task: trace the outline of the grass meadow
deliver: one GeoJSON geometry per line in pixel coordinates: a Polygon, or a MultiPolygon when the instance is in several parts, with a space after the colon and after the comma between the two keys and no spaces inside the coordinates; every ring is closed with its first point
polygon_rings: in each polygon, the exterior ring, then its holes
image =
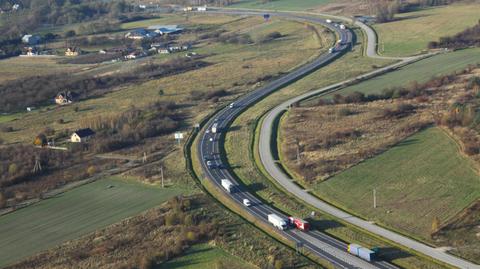
{"type": "Polygon", "coordinates": [[[471,3],[469,4],[454,4],[405,13],[396,15],[396,20],[388,23],[376,24],[373,26],[379,37],[379,53],[389,56],[403,56],[415,54],[427,49],[427,45],[429,41],[437,41],[440,37],[453,35],[475,25],[480,18],[479,3],[471,3]]]}
{"type": "Polygon", "coordinates": [[[310,9],[332,2],[331,0],[294,0],[296,1],[288,0],[282,0],[270,1],[266,2],[259,0],[242,0],[237,3],[230,6],[231,7],[238,8],[259,9],[282,10],[293,10],[297,11],[310,9]]]}
{"type": "Polygon", "coordinates": [[[159,187],[146,185],[135,181],[116,178],[112,177],[99,180],[95,182],[81,186],[62,194],[0,217],[0,267],[1,267],[57,245],[65,241],[73,239],[109,225],[158,205],[172,197],[180,194],[184,191],[175,187],[164,189],[159,187]]]}
{"type": "Polygon", "coordinates": [[[480,180],[471,162],[460,154],[457,144],[440,129],[436,128],[430,128],[414,135],[401,142],[384,153],[357,165],[321,183],[314,186],[314,191],[321,197],[349,211],[398,229],[420,236],[425,239],[430,240],[430,228],[434,217],[438,217],[441,221],[445,221],[469,205],[480,197],[480,180]],[[377,194],[377,209],[373,208],[373,197],[372,192],[375,187],[377,194]]]}

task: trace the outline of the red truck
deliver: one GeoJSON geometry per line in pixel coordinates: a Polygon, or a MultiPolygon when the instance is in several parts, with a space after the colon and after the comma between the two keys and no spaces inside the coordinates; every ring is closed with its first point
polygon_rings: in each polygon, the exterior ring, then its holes
{"type": "Polygon", "coordinates": [[[292,217],[287,218],[289,219],[290,224],[303,231],[309,231],[310,227],[310,225],[307,221],[300,219],[292,217]]]}

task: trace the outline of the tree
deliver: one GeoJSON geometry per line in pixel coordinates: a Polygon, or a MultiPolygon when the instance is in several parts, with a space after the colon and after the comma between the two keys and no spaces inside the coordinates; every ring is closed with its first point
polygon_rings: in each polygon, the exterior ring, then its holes
{"type": "Polygon", "coordinates": [[[64,36],[66,37],[64,38],[70,38],[75,36],[76,34],[77,33],[73,30],[68,30],[70,31],[65,32],[64,36]]]}
{"type": "Polygon", "coordinates": [[[432,221],[431,229],[431,233],[432,237],[435,233],[437,233],[440,227],[440,221],[438,217],[436,215],[432,221]]]}
{"type": "Polygon", "coordinates": [[[284,268],[284,264],[282,260],[276,260],[274,263],[274,265],[275,269],[280,269],[284,268]]]}
{"type": "Polygon", "coordinates": [[[93,176],[95,174],[96,170],[95,166],[89,166],[87,170],[87,174],[90,176],[93,176]]]}
{"type": "Polygon", "coordinates": [[[41,134],[37,135],[34,141],[34,145],[39,146],[43,146],[47,145],[47,139],[45,135],[44,134],[41,134]]]}
{"type": "Polygon", "coordinates": [[[0,192],[0,208],[2,208],[6,206],[7,204],[7,200],[5,194],[2,192],[0,192]]]}
{"type": "Polygon", "coordinates": [[[15,175],[17,172],[18,168],[16,164],[14,163],[13,163],[9,165],[8,172],[11,175],[15,175]]]}

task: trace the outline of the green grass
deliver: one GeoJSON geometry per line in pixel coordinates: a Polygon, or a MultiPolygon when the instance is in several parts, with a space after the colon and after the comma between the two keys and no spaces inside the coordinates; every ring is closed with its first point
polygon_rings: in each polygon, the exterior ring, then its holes
{"type": "Polygon", "coordinates": [[[378,34],[380,39],[379,48],[379,53],[391,56],[401,56],[414,54],[426,49],[429,41],[437,41],[440,37],[453,35],[463,30],[476,24],[480,18],[479,6],[477,2],[473,4],[456,4],[413,12],[405,13],[396,15],[397,20],[392,22],[380,24],[375,24],[374,27],[378,34]]]}
{"type": "Polygon", "coordinates": [[[473,49],[467,49],[439,55],[408,65],[394,72],[391,72],[381,76],[376,77],[361,83],[343,89],[338,93],[345,94],[358,91],[368,94],[373,93],[378,93],[387,88],[398,86],[405,86],[414,81],[421,83],[425,82],[435,76],[450,74],[462,69],[471,64],[476,64],[480,63],[480,48],[473,49]]]}
{"type": "Polygon", "coordinates": [[[260,9],[283,10],[304,10],[317,7],[331,2],[331,0],[294,0],[296,1],[288,0],[277,0],[271,1],[264,3],[260,0],[243,0],[229,7],[239,8],[260,9]]]}
{"type": "Polygon", "coordinates": [[[160,204],[171,197],[182,193],[181,189],[173,188],[163,189],[159,187],[145,185],[134,181],[111,178],[107,178],[79,187],[53,198],[45,200],[28,207],[0,217],[0,267],[21,259],[43,250],[53,247],[65,241],[70,240],[117,222],[160,204]],[[114,188],[107,188],[112,184],[114,188]]]}
{"type": "Polygon", "coordinates": [[[232,268],[230,269],[239,268],[252,269],[256,267],[247,263],[236,257],[231,255],[220,248],[214,247],[207,244],[198,244],[200,245],[195,245],[190,248],[180,257],[171,260],[155,268],[158,269],[206,269],[217,268],[220,264],[224,266],[219,268],[232,268]]]}
{"type": "Polygon", "coordinates": [[[315,193],[324,198],[352,212],[387,225],[422,237],[429,240],[430,229],[433,218],[437,217],[444,221],[451,217],[480,197],[480,178],[474,170],[471,162],[460,154],[456,143],[439,128],[430,128],[414,135],[395,146],[384,153],[366,161],[331,178],[324,182],[314,186],[315,193]],[[372,200],[372,191],[376,187],[378,208],[374,210],[372,200]]]}

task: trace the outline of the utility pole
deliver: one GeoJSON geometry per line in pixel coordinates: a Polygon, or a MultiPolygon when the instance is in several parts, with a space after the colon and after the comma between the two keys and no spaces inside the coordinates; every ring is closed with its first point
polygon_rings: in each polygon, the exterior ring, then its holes
{"type": "Polygon", "coordinates": [[[300,161],[300,148],[298,139],[296,139],[296,154],[297,162],[299,165],[300,161]]]}
{"type": "Polygon", "coordinates": [[[376,188],[374,188],[373,191],[373,208],[377,208],[376,193],[376,188]]]}
{"type": "Polygon", "coordinates": [[[164,179],[163,168],[163,164],[160,168],[161,176],[161,183],[163,189],[164,187],[164,179]]]}

